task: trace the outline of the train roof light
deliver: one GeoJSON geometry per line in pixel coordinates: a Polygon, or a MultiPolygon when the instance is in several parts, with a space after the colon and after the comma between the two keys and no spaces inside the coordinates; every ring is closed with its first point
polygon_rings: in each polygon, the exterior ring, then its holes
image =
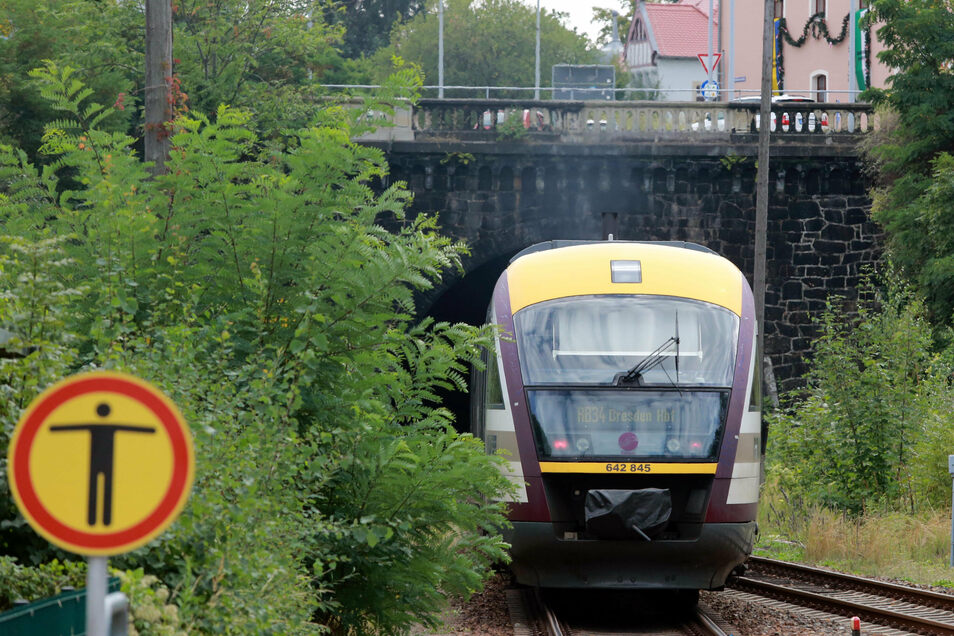
{"type": "Polygon", "coordinates": [[[611,279],[613,283],[641,283],[641,262],[637,260],[611,260],[611,279]]]}

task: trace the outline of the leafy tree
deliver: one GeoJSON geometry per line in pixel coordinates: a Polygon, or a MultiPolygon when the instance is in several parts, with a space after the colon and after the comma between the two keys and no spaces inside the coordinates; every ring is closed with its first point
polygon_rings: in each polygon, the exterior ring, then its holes
{"type": "MultiPolygon", "coordinates": [[[[345,60],[339,52],[344,28],[325,23],[320,3],[291,0],[246,3],[240,0],[185,0],[174,3],[174,68],[170,74],[171,96],[179,105],[212,114],[220,103],[256,109],[258,130],[273,132],[284,127],[296,128],[309,123],[321,83],[368,82],[367,62],[345,60]]],[[[144,69],[144,16],[142,3],[119,0],[11,0],[0,5],[0,25],[7,25],[5,39],[0,39],[0,139],[28,151],[31,160],[40,143],[44,123],[54,116],[34,85],[27,81],[27,72],[46,59],[75,68],[77,78],[94,91],[97,103],[118,106],[109,121],[100,126],[141,136],[144,69]]]]}
{"type": "Polygon", "coordinates": [[[143,25],[130,23],[131,3],[118,4],[112,0],[8,0],[0,5],[0,25],[6,25],[0,44],[0,141],[25,149],[32,158],[40,144],[44,124],[54,116],[54,111],[40,95],[38,88],[28,80],[28,71],[45,59],[69,60],[84,84],[93,90],[94,99],[102,104],[119,104],[109,120],[101,124],[104,129],[126,130],[135,117],[135,97],[141,87],[142,43],[135,47],[130,38],[141,38],[143,25]]]}
{"type": "MultiPolygon", "coordinates": [[[[491,0],[480,2],[473,0],[447,0],[444,10],[444,85],[530,87],[534,85],[535,65],[536,10],[518,0],[491,0]]],[[[377,55],[383,69],[389,66],[383,62],[395,55],[406,61],[421,66],[428,85],[436,85],[438,78],[438,20],[434,8],[426,14],[420,14],[408,22],[397,26],[392,34],[391,45],[377,55]]],[[[550,67],[556,64],[582,64],[595,62],[597,54],[589,49],[586,37],[562,26],[558,13],[541,9],[541,86],[550,85],[550,67]]],[[[515,96],[530,97],[527,93],[515,96]]]]}
{"type": "MultiPolygon", "coordinates": [[[[611,41],[613,30],[613,14],[614,10],[593,5],[592,12],[593,17],[591,22],[602,24],[595,41],[599,45],[606,45],[611,41]]],[[[617,26],[620,39],[624,42],[634,17],[640,0],[629,0],[626,10],[617,13],[617,26]]],[[[645,0],[649,3],[657,3],[661,4],[678,2],[681,0],[645,0]]]]}
{"type": "Polygon", "coordinates": [[[931,352],[931,328],[925,317],[924,305],[911,292],[893,285],[884,295],[867,282],[864,294],[868,296],[855,315],[831,303],[819,321],[820,333],[808,377],[808,394],[774,417],[769,456],[777,459],[771,469],[782,472],[784,485],[815,503],[861,512],[872,507],[905,508],[944,504],[936,484],[949,482],[944,461],[937,461],[939,438],[951,442],[951,398],[946,381],[951,366],[931,352]]]}
{"type": "MultiPolygon", "coordinates": [[[[153,179],[132,151],[133,138],[99,128],[112,109],[94,105],[70,69],[50,63],[33,74],[61,118],[47,126],[41,150],[50,163],[38,171],[21,150],[0,146],[0,221],[5,238],[0,245],[0,328],[11,334],[0,362],[0,441],[5,443],[18,417],[41,388],[71,372],[98,367],[128,371],[154,382],[176,402],[192,426],[197,458],[196,487],[179,521],[159,539],[113,563],[157,576],[170,591],[187,633],[401,633],[413,622],[432,623],[447,595],[477,590],[492,561],[506,557],[496,527],[503,522],[502,506],[486,502],[509,486],[478,440],[454,432],[451,414],[436,401],[437,391],[462,384],[466,367],[490,341],[489,329],[414,321],[413,294],[434,284],[446,267],[459,267],[464,247],[437,234],[435,217],[404,215],[408,194],[399,183],[376,194],[370,184],[386,174],[383,153],[349,141],[362,131],[358,114],[390,106],[373,100],[354,110],[327,103],[317,114],[316,125],[290,133],[284,145],[260,142],[248,111],[221,106],[213,120],[194,111],[178,120],[167,174],[153,179]]],[[[0,549],[26,563],[47,562],[54,556],[6,505],[0,509],[0,549]]],[[[384,92],[406,97],[415,77],[406,71],[384,92]]]]}
{"type": "Polygon", "coordinates": [[[869,154],[882,182],[874,192],[873,217],[885,227],[892,255],[923,292],[936,323],[949,325],[954,317],[954,247],[949,238],[954,232],[954,220],[949,211],[954,203],[949,186],[952,164],[949,153],[954,149],[954,111],[949,107],[954,95],[954,76],[951,72],[951,61],[954,57],[954,12],[949,3],[932,0],[874,0],[872,17],[880,24],[877,35],[887,48],[878,55],[881,61],[894,70],[887,89],[871,89],[864,96],[896,117],[896,124],[870,148],[869,154]]]}
{"type": "Polygon", "coordinates": [[[327,24],[322,18],[321,4],[300,0],[280,0],[248,3],[237,0],[182,0],[176,4],[174,16],[174,56],[177,60],[175,69],[191,107],[210,114],[221,104],[255,109],[260,127],[268,131],[280,126],[299,127],[309,122],[313,108],[312,103],[321,90],[315,86],[323,81],[339,82],[347,77],[346,63],[338,52],[344,28],[327,24]]]}
{"type": "MultiPolygon", "coordinates": [[[[596,38],[596,44],[602,46],[610,43],[612,39],[613,29],[614,9],[610,9],[601,7],[594,6],[592,9],[592,18],[591,22],[602,24],[596,38]]],[[[617,33],[621,42],[625,41],[631,23],[635,14],[638,0],[631,0],[628,9],[623,12],[616,12],[616,19],[617,33]]]]}
{"type": "Polygon", "coordinates": [[[379,49],[388,45],[390,33],[395,23],[404,22],[412,18],[425,8],[425,0],[341,0],[325,8],[325,19],[329,24],[340,25],[345,29],[342,52],[348,59],[371,55],[379,49]]]}

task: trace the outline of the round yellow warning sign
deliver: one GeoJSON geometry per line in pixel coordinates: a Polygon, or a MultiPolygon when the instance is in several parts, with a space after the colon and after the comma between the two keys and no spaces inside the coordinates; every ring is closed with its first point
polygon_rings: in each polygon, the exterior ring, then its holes
{"type": "Polygon", "coordinates": [[[145,544],[169,526],[184,506],[192,484],[194,469],[193,448],[188,428],[175,405],[151,384],[129,375],[110,372],[94,372],[73,376],[47,389],[30,404],[14,431],[8,454],[8,475],[15,502],[35,530],[54,544],[77,554],[104,556],[123,553],[145,544]]]}

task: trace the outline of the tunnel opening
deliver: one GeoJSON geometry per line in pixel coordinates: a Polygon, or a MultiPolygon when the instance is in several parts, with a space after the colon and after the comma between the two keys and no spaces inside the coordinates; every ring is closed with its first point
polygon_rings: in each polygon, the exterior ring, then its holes
{"type": "MultiPolygon", "coordinates": [[[[500,275],[506,268],[516,250],[488,261],[468,272],[439,295],[429,307],[423,307],[422,317],[429,317],[439,322],[464,323],[477,326],[483,324],[496,282],[500,275]]],[[[442,404],[454,414],[455,429],[461,433],[470,429],[469,391],[454,391],[444,390],[439,392],[442,404]]]]}

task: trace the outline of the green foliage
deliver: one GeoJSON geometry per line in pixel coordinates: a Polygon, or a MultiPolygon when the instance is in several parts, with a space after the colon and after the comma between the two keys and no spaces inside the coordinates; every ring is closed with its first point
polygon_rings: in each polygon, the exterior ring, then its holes
{"type": "Polygon", "coordinates": [[[324,6],[324,18],[329,24],[340,25],[344,28],[344,37],[342,45],[342,53],[349,58],[354,58],[371,55],[389,44],[389,36],[395,23],[405,22],[424,10],[425,6],[424,0],[348,0],[324,6]]]}
{"type": "Polygon", "coordinates": [[[476,160],[472,153],[460,152],[447,152],[441,160],[441,164],[444,165],[449,163],[453,163],[465,166],[476,160]]]}
{"type": "Polygon", "coordinates": [[[316,85],[324,81],[341,82],[346,65],[337,50],[343,35],[342,28],[329,25],[322,20],[321,3],[313,4],[292,0],[250,3],[231,0],[208,1],[184,0],[176,3],[174,15],[174,56],[177,60],[175,70],[189,99],[190,107],[205,113],[213,113],[220,104],[256,109],[259,129],[269,131],[284,127],[298,128],[310,122],[314,101],[320,90],[316,85]]]}
{"type": "Polygon", "coordinates": [[[45,59],[68,60],[77,69],[77,76],[101,104],[125,103],[126,110],[112,110],[109,120],[101,123],[100,128],[114,131],[127,129],[135,112],[135,98],[142,67],[142,45],[131,41],[139,33],[128,27],[136,12],[130,3],[118,3],[112,0],[101,2],[90,0],[8,0],[0,5],[0,24],[9,24],[9,35],[0,41],[0,143],[11,143],[23,149],[33,158],[39,145],[44,123],[54,116],[51,107],[28,77],[28,71],[45,59]]]}
{"type": "Polygon", "coordinates": [[[66,587],[85,588],[86,564],[81,562],[52,560],[37,567],[24,566],[17,563],[15,558],[0,555],[0,612],[10,609],[17,600],[35,601],[58,594],[66,587]]]}
{"type": "Polygon", "coordinates": [[[630,75],[628,71],[618,68],[617,71],[617,85],[622,77],[628,80],[628,88],[643,90],[625,92],[626,98],[630,99],[650,101],[657,101],[661,99],[663,94],[660,90],[661,81],[657,73],[653,71],[647,72],[638,72],[630,75]]]}
{"type": "MultiPolygon", "coordinates": [[[[529,87],[534,85],[534,57],[536,25],[536,10],[518,0],[493,0],[482,2],[471,0],[447,0],[444,9],[444,85],[529,87]]],[[[376,54],[377,65],[385,74],[389,66],[387,62],[394,54],[420,66],[424,73],[426,85],[437,85],[438,23],[436,11],[419,14],[409,21],[396,26],[391,36],[391,44],[376,54]]],[[[564,27],[560,21],[560,14],[541,9],[541,69],[550,69],[553,64],[576,64],[595,63],[597,54],[589,49],[586,37],[564,27]]],[[[526,93],[500,91],[492,97],[529,97],[526,93]]],[[[541,76],[542,85],[549,86],[549,71],[541,76]]],[[[455,91],[447,90],[446,96],[456,96],[455,91]]],[[[474,97],[462,93],[461,97],[474,97]]]]}
{"type": "MultiPolygon", "coordinates": [[[[63,253],[63,239],[41,238],[34,241],[8,236],[0,240],[0,327],[7,336],[0,363],[0,447],[6,449],[15,424],[32,399],[44,388],[64,377],[76,363],[77,336],[69,330],[70,306],[86,290],[63,282],[73,264],[63,253]]],[[[7,455],[4,451],[0,458],[0,553],[17,556],[22,563],[30,565],[65,556],[61,551],[50,548],[48,543],[34,533],[16,511],[7,481],[7,455]]],[[[0,204],[0,208],[23,214],[38,212],[43,215],[50,209],[41,189],[31,189],[31,179],[25,179],[20,188],[12,188],[15,205],[0,204]],[[31,193],[36,197],[37,205],[34,209],[26,202],[31,193]]],[[[10,149],[0,147],[0,154],[10,149]]]]}
{"type": "Polygon", "coordinates": [[[946,463],[941,459],[939,442],[954,442],[951,433],[951,393],[947,379],[950,368],[931,352],[931,329],[924,317],[924,304],[902,287],[891,285],[887,293],[878,293],[869,282],[864,290],[871,298],[859,306],[856,316],[830,302],[819,322],[821,336],[816,340],[807,396],[774,415],[769,453],[781,484],[790,496],[803,497],[806,502],[861,512],[872,508],[911,509],[943,502],[941,482],[949,482],[946,463]]]}
{"type": "Polygon", "coordinates": [[[520,113],[516,111],[510,111],[503,122],[499,124],[496,128],[497,135],[505,140],[518,141],[524,138],[528,135],[528,130],[524,127],[520,113]]]}
{"type": "Polygon", "coordinates": [[[728,154],[719,158],[719,160],[724,169],[731,172],[735,167],[740,165],[747,161],[748,157],[734,154],[728,154]]]}
{"type": "MultiPolygon", "coordinates": [[[[612,43],[613,30],[614,10],[595,6],[592,9],[592,17],[591,22],[596,23],[601,25],[596,37],[596,44],[603,46],[612,43]]],[[[633,0],[627,4],[629,4],[628,10],[621,13],[617,12],[615,17],[616,21],[616,31],[621,42],[625,40],[636,11],[637,2],[633,0]]]]}
{"type": "MultiPolygon", "coordinates": [[[[320,95],[319,83],[367,83],[370,79],[368,62],[345,60],[339,52],[344,31],[323,21],[325,4],[286,0],[250,4],[239,0],[185,0],[173,4],[174,68],[169,72],[172,96],[188,107],[210,114],[221,104],[255,109],[257,129],[273,135],[284,128],[294,129],[310,123],[314,102],[320,95]]],[[[44,123],[56,116],[26,74],[44,60],[74,67],[77,79],[92,90],[95,101],[107,105],[116,104],[109,117],[98,129],[141,135],[144,55],[144,15],[141,3],[118,0],[11,0],[0,4],[0,24],[6,24],[9,36],[0,40],[0,141],[22,148],[34,160],[44,123]]]]}
{"type": "Polygon", "coordinates": [[[954,255],[947,239],[954,231],[949,214],[936,211],[952,208],[951,190],[942,182],[949,182],[952,163],[946,154],[954,144],[954,113],[948,105],[954,97],[954,75],[949,66],[954,53],[954,11],[948,4],[927,0],[876,0],[872,6],[878,37],[887,47],[879,55],[880,61],[893,70],[887,89],[870,89],[863,96],[897,117],[897,122],[868,152],[871,163],[880,173],[880,186],[875,192],[872,216],[885,227],[891,254],[925,296],[935,324],[950,325],[954,314],[954,255]]]}
{"type": "MultiPolygon", "coordinates": [[[[613,30],[613,9],[593,6],[591,22],[601,24],[595,40],[598,45],[604,46],[611,42],[613,30]]],[[[618,33],[621,41],[625,42],[630,27],[636,12],[638,0],[626,0],[625,9],[616,16],[618,33]]],[[[680,0],[645,0],[651,4],[670,4],[680,2],[680,0]]]]}
{"type": "Polygon", "coordinates": [[[155,576],[147,575],[140,568],[132,571],[115,571],[121,582],[121,590],[129,600],[130,625],[129,636],[137,636],[141,634],[161,636],[184,636],[186,632],[179,629],[180,623],[178,607],[167,602],[170,595],[168,588],[161,584],[155,576]]]}
{"type": "MultiPolygon", "coordinates": [[[[451,414],[439,405],[439,391],[464,385],[467,367],[491,341],[491,330],[415,320],[414,294],[431,287],[447,267],[459,267],[466,247],[438,235],[436,217],[404,215],[409,194],[398,185],[377,192],[369,185],[387,174],[383,152],[350,142],[365,127],[361,114],[391,108],[390,102],[369,101],[356,107],[329,103],[314,115],[315,125],[291,132],[281,144],[260,140],[250,112],[222,105],[212,119],[194,112],[177,120],[167,174],[151,179],[125,136],[96,128],[110,110],[95,106],[71,69],[50,63],[33,74],[62,116],[45,128],[43,150],[49,164],[37,171],[21,151],[0,147],[0,221],[7,237],[0,246],[0,327],[15,336],[4,346],[22,357],[0,357],[0,387],[8,398],[0,408],[4,443],[24,406],[45,386],[71,372],[94,368],[125,370],[153,382],[176,402],[194,431],[197,469],[194,491],[180,519],[156,541],[112,561],[121,568],[157,576],[178,608],[179,628],[190,633],[401,633],[413,622],[433,623],[448,595],[477,591],[492,562],[505,557],[496,527],[504,521],[502,506],[487,502],[510,487],[498,471],[500,458],[486,455],[480,442],[454,432],[451,414]]],[[[43,562],[53,557],[5,502],[0,511],[0,549],[43,562]]],[[[406,68],[386,92],[396,100],[414,93],[413,71],[406,68]]]]}

